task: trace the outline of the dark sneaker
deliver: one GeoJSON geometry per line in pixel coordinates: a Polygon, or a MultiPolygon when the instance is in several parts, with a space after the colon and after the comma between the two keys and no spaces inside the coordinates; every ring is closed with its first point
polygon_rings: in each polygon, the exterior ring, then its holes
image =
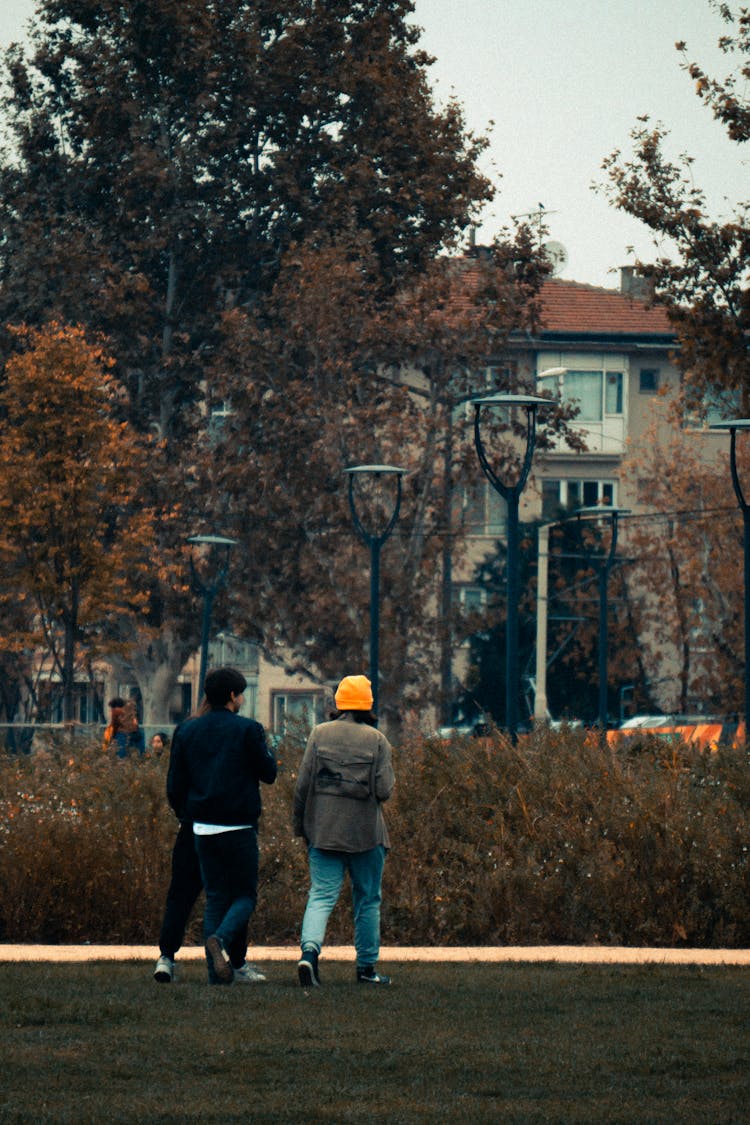
{"type": "Polygon", "coordinates": [[[153,974],[153,979],[159,983],[173,983],[175,967],[173,959],[161,954],[157,961],[153,974]]]}
{"type": "Polygon", "coordinates": [[[233,970],[229,956],[221,940],[218,936],[214,935],[207,939],[205,948],[207,953],[211,960],[216,978],[222,983],[230,983],[233,979],[233,970]]]}
{"type": "Polygon", "coordinates": [[[377,971],[374,966],[357,967],[357,983],[379,985],[391,985],[391,978],[377,971]]]}
{"type": "Polygon", "coordinates": [[[320,981],[318,969],[318,953],[314,950],[303,950],[302,955],[297,965],[299,982],[302,987],[315,987],[320,986],[320,981]]]}

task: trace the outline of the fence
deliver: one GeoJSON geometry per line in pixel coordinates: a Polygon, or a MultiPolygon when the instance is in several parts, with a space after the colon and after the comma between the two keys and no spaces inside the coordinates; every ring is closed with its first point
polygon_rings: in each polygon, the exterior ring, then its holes
{"type": "MultiPolygon", "coordinates": [[[[102,742],[105,726],[100,723],[80,723],[76,722],[64,723],[22,722],[20,723],[0,723],[0,748],[11,754],[20,753],[30,753],[36,749],[48,747],[51,743],[57,745],[85,746],[102,742]]],[[[148,747],[151,739],[155,733],[166,733],[170,740],[174,729],[174,724],[142,725],[146,747],[148,747]]]]}

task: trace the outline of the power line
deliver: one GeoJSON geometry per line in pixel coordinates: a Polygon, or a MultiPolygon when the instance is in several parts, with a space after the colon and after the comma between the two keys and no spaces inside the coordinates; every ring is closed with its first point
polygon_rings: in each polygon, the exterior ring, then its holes
{"type": "MultiPolygon", "coordinates": [[[[620,516],[620,523],[666,519],[699,519],[711,517],[716,515],[731,514],[740,515],[738,506],[729,507],[692,509],[661,512],[634,513],[620,516]]],[[[606,508],[603,507],[603,514],[606,514],[606,508]]]]}

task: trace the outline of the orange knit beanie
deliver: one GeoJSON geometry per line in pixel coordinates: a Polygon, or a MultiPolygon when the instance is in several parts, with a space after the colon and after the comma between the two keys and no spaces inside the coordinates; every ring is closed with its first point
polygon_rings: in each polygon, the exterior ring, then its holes
{"type": "Polygon", "coordinates": [[[373,697],[370,680],[364,675],[346,676],[339,685],[335,695],[336,708],[340,711],[368,711],[372,709],[373,703],[373,697]]]}

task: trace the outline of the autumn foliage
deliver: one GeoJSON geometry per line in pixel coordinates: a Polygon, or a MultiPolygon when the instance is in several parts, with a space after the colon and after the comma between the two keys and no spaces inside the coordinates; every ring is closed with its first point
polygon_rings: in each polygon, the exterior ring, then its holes
{"type": "Polygon", "coordinates": [[[147,458],[147,446],[118,414],[117,401],[124,390],[112,376],[112,363],[99,344],[89,342],[83,329],[51,323],[41,330],[16,330],[19,350],[8,360],[0,393],[0,547],[4,573],[1,594],[4,605],[25,610],[25,628],[15,628],[11,636],[18,651],[34,648],[49,655],[51,672],[60,676],[68,700],[77,667],[77,651],[84,643],[89,660],[96,655],[104,620],[121,612],[138,613],[142,605],[135,583],[152,530],[151,516],[140,491],[147,458]]]}
{"type": "MultiPolygon", "coordinates": [[[[385,868],[382,940],[402,944],[508,944],[557,943],[747,947],[750,942],[750,761],[746,751],[727,748],[712,754],[648,737],[619,750],[605,749],[582,733],[565,730],[520,738],[516,747],[499,734],[487,739],[428,740],[407,737],[396,752],[397,789],[387,811],[393,846],[385,868]]],[[[0,763],[0,806],[2,810],[0,937],[2,941],[156,943],[169,875],[170,850],[177,826],[164,800],[165,759],[118,759],[98,748],[59,743],[24,758],[4,757],[0,763]]],[[[282,771],[275,786],[264,789],[259,904],[251,926],[251,942],[296,944],[307,890],[307,864],[303,844],[291,836],[290,802],[303,741],[290,738],[279,749],[282,771]]],[[[329,942],[351,942],[351,921],[343,899],[330,919],[329,942]]],[[[200,942],[200,907],[189,930],[188,943],[200,942]]]]}

